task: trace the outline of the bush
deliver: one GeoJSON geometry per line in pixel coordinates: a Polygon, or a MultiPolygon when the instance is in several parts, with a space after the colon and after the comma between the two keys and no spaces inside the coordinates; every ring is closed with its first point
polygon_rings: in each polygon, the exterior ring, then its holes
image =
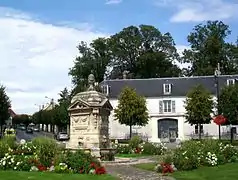
{"type": "Polygon", "coordinates": [[[60,173],[81,173],[102,174],[106,174],[105,168],[100,165],[100,162],[89,153],[85,153],[85,152],[81,150],[77,150],[76,152],[65,151],[61,151],[58,147],[57,143],[54,140],[46,138],[34,138],[33,142],[23,143],[18,144],[15,150],[10,148],[9,141],[0,141],[0,151],[1,155],[0,160],[0,170],[31,171],[46,171],[60,173]]]}
{"type": "Polygon", "coordinates": [[[114,146],[112,147],[116,148],[116,153],[119,154],[136,154],[153,155],[160,155],[164,153],[166,149],[166,147],[161,143],[157,143],[143,142],[142,143],[140,139],[134,138],[136,139],[132,139],[132,141],[128,144],[113,144],[114,146]]]}
{"type": "Polygon", "coordinates": [[[7,145],[8,147],[12,149],[16,149],[17,148],[17,144],[15,138],[10,136],[4,136],[1,141],[3,143],[7,145]]]}
{"type": "Polygon", "coordinates": [[[48,138],[42,137],[37,138],[33,139],[32,143],[36,148],[36,154],[39,158],[39,159],[43,166],[49,167],[51,165],[54,158],[59,151],[58,145],[55,140],[48,138]]]}
{"type": "Polygon", "coordinates": [[[175,150],[173,156],[173,162],[176,168],[180,170],[190,170],[198,168],[200,166],[214,166],[230,162],[236,161],[238,158],[238,154],[236,148],[229,144],[224,144],[216,140],[208,139],[210,140],[192,141],[194,140],[182,142],[181,147],[180,147],[175,150]]]}
{"type": "Polygon", "coordinates": [[[164,144],[158,143],[151,143],[147,142],[143,144],[142,143],[141,149],[142,147],[142,154],[149,155],[162,155],[166,149],[163,145],[164,144]]]}
{"type": "Polygon", "coordinates": [[[98,160],[96,158],[92,157],[90,153],[85,153],[85,152],[81,150],[77,150],[76,152],[66,151],[62,153],[61,154],[56,161],[56,164],[65,163],[70,167],[71,167],[74,172],[79,173],[89,173],[89,171],[91,168],[91,163],[94,163],[98,165],[99,166],[100,164],[98,160]]]}
{"type": "Polygon", "coordinates": [[[129,140],[129,145],[131,148],[135,148],[139,147],[139,145],[144,141],[138,136],[134,136],[130,139],[132,140],[129,140]]]}
{"type": "Polygon", "coordinates": [[[0,158],[3,158],[8,151],[9,149],[9,145],[3,141],[0,141],[0,158]]]}
{"type": "Polygon", "coordinates": [[[133,150],[132,147],[127,144],[124,144],[120,145],[122,144],[119,144],[115,145],[116,149],[116,153],[119,154],[131,154],[135,152],[133,150]]]}
{"type": "Polygon", "coordinates": [[[32,142],[28,142],[23,144],[18,145],[18,146],[14,152],[13,150],[13,154],[18,155],[24,154],[25,155],[34,155],[32,154],[36,153],[37,147],[35,145],[34,146],[32,142]]]}

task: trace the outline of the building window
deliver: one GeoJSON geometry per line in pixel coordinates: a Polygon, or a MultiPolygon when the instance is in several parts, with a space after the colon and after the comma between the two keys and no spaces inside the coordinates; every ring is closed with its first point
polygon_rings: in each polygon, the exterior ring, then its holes
{"type": "Polygon", "coordinates": [[[162,100],[160,101],[159,102],[159,112],[162,113],[175,113],[175,101],[173,100],[162,100]]]}
{"type": "Polygon", "coordinates": [[[102,93],[108,95],[109,95],[109,94],[111,90],[110,86],[106,85],[102,85],[101,90],[102,88],[102,93]]]}
{"type": "Polygon", "coordinates": [[[235,84],[235,79],[228,79],[227,81],[227,85],[231,85],[235,84]]]}
{"type": "MultiPolygon", "coordinates": [[[[195,134],[199,134],[199,130],[198,125],[195,125],[195,134]]],[[[204,133],[203,126],[204,125],[200,125],[201,133],[202,135],[204,133]]]]}
{"type": "Polygon", "coordinates": [[[163,90],[164,94],[171,94],[171,90],[172,84],[163,84],[163,90]]]}

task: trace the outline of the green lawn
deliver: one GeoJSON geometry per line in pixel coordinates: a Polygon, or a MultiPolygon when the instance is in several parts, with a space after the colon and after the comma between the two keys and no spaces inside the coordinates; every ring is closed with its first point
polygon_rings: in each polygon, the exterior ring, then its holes
{"type": "Polygon", "coordinates": [[[178,180],[238,180],[238,163],[230,163],[228,164],[227,164],[215,167],[204,167],[191,171],[177,172],[173,174],[173,177],[177,178],[175,179],[178,180]]]}
{"type": "MultiPolygon", "coordinates": [[[[191,171],[179,171],[172,174],[170,175],[172,176],[177,180],[238,180],[238,163],[230,163],[228,164],[227,164],[215,167],[202,167],[198,169],[191,171]]],[[[133,166],[135,167],[146,170],[153,171],[155,166],[155,163],[147,163],[143,164],[137,164],[133,166]]]]}
{"type": "Polygon", "coordinates": [[[115,180],[117,179],[113,177],[108,175],[89,175],[71,174],[61,174],[46,172],[47,173],[35,172],[31,172],[13,171],[0,171],[0,179],[3,180],[14,180],[18,179],[27,180],[27,179],[32,180],[115,180]]]}
{"type": "Polygon", "coordinates": [[[132,165],[137,168],[146,170],[150,171],[154,171],[154,169],[156,165],[156,163],[141,163],[143,164],[138,164],[132,165]]]}

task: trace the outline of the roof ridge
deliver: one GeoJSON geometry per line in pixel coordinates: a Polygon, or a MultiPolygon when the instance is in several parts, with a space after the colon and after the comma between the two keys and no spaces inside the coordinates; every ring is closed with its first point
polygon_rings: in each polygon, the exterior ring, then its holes
{"type": "MultiPolygon", "coordinates": [[[[102,81],[102,82],[107,81],[143,81],[147,80],[145,81],[152,80],[160,80],[169,79],[167,80],[172,79],[189,79],[204,78],[214,78],[214,75],[208,75],[206,76],[186,76],[174,77],[170,77],[154,78],[147,78],[141,79],[143,78],[133,79],[110,79],[102,81]]],[[[221,77],[238,76],[238,74],[234,74],[232,75],[220,75],[221,77]]]]}

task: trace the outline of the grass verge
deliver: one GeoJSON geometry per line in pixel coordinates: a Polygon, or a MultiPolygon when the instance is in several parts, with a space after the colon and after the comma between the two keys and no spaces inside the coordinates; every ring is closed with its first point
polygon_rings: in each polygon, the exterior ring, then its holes
{"type": "Polygon", "coordinates": [[[238,167],[238,163],[231,163],[227,164],[215,167],[202,167],[198,169],[191,171],[181,171],[175,172],[172,176],[177,180],[236,180],[238,179],[238,175],[237,171],[238,167]]]}
{"type": "Polygon", "coordinates": [[[154,171],[154,169],[156,165],[156,163],[140,163],[142,164],[137,164],[133,165],[133,167],[137,167],[136,168],[150,171],[154,171]]]}
{"type": "MultiPolygon", "coordinates": [[[[177,180],[238,180],[238,175],[237,171],[238,167],[238,163],[231,163],[227,164],[214,167],[201,167],[201,168],[190,171],[178,171],[170,175],[171,176],[172,176],[177,180]]],[[[154,171],[154,166],[155,168],[156,163],[146,163],[142,164],[137,164],[133,166],[140,169],[151,171],[154,171]]]]}
{"type": "Polygon", "coordinates": [[[0,171],[0,179],[3,180],[12,180],[21,179],[40,180],[79,180],[77,179],[84,180],[116,180],[116,178],[108,175],[90,175],[72,174],[61,174],[46,172],[43,173],[39,172],[32,172],[14,171],[0,171]]]}

